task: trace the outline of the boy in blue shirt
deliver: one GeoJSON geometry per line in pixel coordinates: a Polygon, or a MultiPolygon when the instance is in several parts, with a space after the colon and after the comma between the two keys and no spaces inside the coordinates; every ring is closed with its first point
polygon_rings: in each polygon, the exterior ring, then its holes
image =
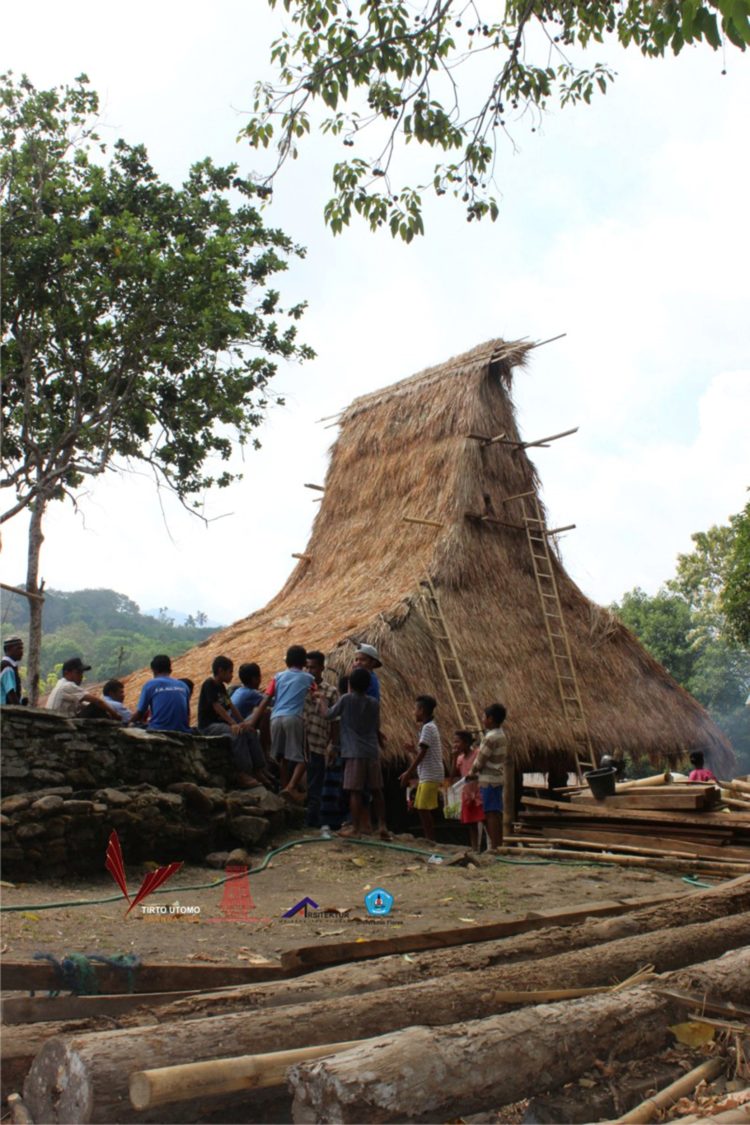
{"type": "Polygon", "coordinates": [[[305,670],[307,652],[302,645],[291,645],[286,654],[286,669],[275,675],[268,686],[262,700],[252,713],[248,723],[251,728],[255,729],[265,710],[273,699],[273,711],[271,719],[271,754],[280,764],[282,787],[279,794],[288,800],[298,801],[304,798],[302,792],[298,789],[306,770],[303,710],[306,697],[315,684],[314,676],[305,670]]]}
{"type": "Polygon", "coordinates": [[[251,662],[242,664],[239,668],[238,673],[241,684],[232,691],[231,700],[243,719],[247,719],[262,700],[264,695],[259,689],[261,678],[261,671],[259,665],[251,662]]]}
{"type": "Polygon", "coordinates": [[[150,665],[153,678],[143,686],[135,713],[131,716],[131,723],[136,724],[142,721],[150,712],[147,729],[190,733],[189,720],[189,691],[185,682],[171,677],[172,666],[169,655],[159,654],[153,658],[150,665]]]}

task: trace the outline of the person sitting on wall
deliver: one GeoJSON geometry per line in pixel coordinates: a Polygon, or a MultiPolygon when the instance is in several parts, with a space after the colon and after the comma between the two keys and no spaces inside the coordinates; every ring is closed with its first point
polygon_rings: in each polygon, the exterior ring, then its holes
{"type": "Polygon", "coordinates": [[[86,691],[81,685],[86,671],[90,670],[91,666],[85,665],[80,657],[74,657],[66,661],[62,667],[62,675],[48,697],[46,705],[47,709],[58,712],[70,718],[109,718],[119,723],[121,719],[117,711],[101,698],[86,691]]]}
{"type": "Polygon", "coordinates": [[[102,692],[104,698],[108,705],[116,711],[123,723],[129,723],[132,717],[132,711],[124,705],[124,695],[125,689],[123,683],[116,679],[110,679],[103,685],[102,692]]]}
{"type": "Polygon", "coordinates": [[[238,673],[241,684],[232,691],[231,698],[233,704],[243,719],[247,719],[255,708],[263,700],[263,693],[260,689],[261,675],[261,670],[258,664],[253,662],[240,664],[238,673]]]}
{"type": "Polygon", "coordinates": [[[190,733],[189,718],[189,705],[190,691],[184,681],[172,678],[171,674],[172,668],[170,656],[160,653],[153,658],[150,665],[153,678],[143,685],[136,710],[130,719],[133,724],[143,723],[148,717],[147,729],[151,731],[169,731],[183,733],[190,733]]]}
{"type": "Polygon", "coordinates": [[[198,730],[205,735],[227,735],[231,736],[233,757],[238,770],[238,783],[241,788],[254,788],[262,784],[270,784],[270,778],[266,771],[266,763],[257,734],[249,720],[244,720],[228,695],[227,686],[232,680],[234,665],[232,660],[225,656],[218,656],[213,660],[211,677],[204,681],[200,691],[198,706],[198,730]]]}
{"type": "Polygon", "coordinates": [[[23,641],[19,636],[7,638],[3,646],[3,656],[0,665],[0,704],[16,704],[26,705],[28,700],[22,696],[22,687],[19,665],[24,653],[23,641]]]}

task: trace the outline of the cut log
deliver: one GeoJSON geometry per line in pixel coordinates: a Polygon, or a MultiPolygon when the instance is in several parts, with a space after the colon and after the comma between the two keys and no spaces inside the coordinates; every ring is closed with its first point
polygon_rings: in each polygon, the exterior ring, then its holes
{"type": "Polygon", "coordinates": [[[585,920],[576,926],[548,928],[529,935],[519,935],[499,941],[417,954],[410,963],[399,956],[383,957],[374,962],[331,967],[293,980],[249,986],[209,996],[199,996],[176,1002],[156,1012],[157,1018],[162,1021],[220,1014],[369,992],[400,984],[442,977],[454,972],[469,971],[514,963],[595,946],[634,934],[644,934],[667,927],[678,927],[750,910],[750,877],[744,877],[713,889],[675,897],[667,902],[615,917],[585,920]]]}
{"type": "MultiPolygon", "coordinates": [[[[293,1116],[294,1122],[355,1122],[442,1121],[507,1104],[580,1077],[599,1058],[613,1052],[619,1057],[641,1057],[661,1049],[670,1038],[669,1025],[673,1012],[669,1000],[645,984],[620,997],[608,996],[538,1007],[437,1030],[415,1026],[335,1057],[291,1068],[288,1081],[294,1095],[293,1116]]],[[[746,949],[670,976],[669,986],[684,987],[696,982],[713,996],[750,998],[750,950],[746,949]]]]}
{"type": "Polygon", "coordinates": [[[126,1122],[134,1119],[128,1096],[128,1075],[134,1071],[211,1059],[337,1042],[343,1026],[350,1038],[364,1038],[404,1026],[405,1020],[439,1026],[474,1015],[479,993],[490,1010],[503,1010],[506,1006],[492,1003],[493,990],[558,987],[562,980],[569,987],[591,987],[626,977],[650,961],[660,972],[701,960],[707,948],[720,953],[750,942],[750,915],[741,915],[628,938],[600,946],[594,956],[587,950],[488,971],[478,980],[472,973],[456,973],[448,977],[348,997],[345,1007],[338,998],[286,1006],[265,1012],[245,1013],[88,1035],[54,1038],[46,1043],[35,1059],[24,1087],[24,1098],[34,1118],[51,1125],[61,1122],[126,1122]]]}
{"type": "MultiPolygon", "coordinates": [[[[218,988],[246,983],[279,979],[286,975],[277,962],[259,966],[239,966],[235,964],[210,964],[182,963],[141,965],[131,971],[126,972],[105,964],[93,962],[91,966],[96,978],[98,994],[128,993],[136,989],[140,992],[162,992],[218,988]]],[[[2,988],[6,991],[53,991],[65,987],[52,964],[46,961],[28,961],[2,960],[2,988]]]]}

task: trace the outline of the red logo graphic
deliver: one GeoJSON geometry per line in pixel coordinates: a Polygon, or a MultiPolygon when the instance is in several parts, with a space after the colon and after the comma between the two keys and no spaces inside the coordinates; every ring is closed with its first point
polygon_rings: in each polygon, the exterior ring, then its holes
{"type": "Polygon", "coordinates": [[[124,863],[121,846],[117,832],[113,830],[109,838],[106,855],[105,866],[129,903],[126,915],[138,904],[175,874],[183,866],[183,862],[175,862],[159,868],[145,876],[136,895],[131,901],[127,888],[124,863]]]}
{"type": "Polygon", "coordinates": [[[222,900],[219,908],[221,913],[227,921],[250,921],[255,920],[250,912],[256,909],[250,889],[249,878],[247,878],[247,868],[243,866],[232,867],[228,866],[226,870],[227,880],[224,885],[222,900]]]}

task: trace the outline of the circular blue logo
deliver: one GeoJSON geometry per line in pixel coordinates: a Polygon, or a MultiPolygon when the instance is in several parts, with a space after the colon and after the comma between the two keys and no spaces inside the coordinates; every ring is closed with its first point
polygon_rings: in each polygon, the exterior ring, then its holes
{"type": "Polygon", "coordinates": [[[382,888],[375,888],[365,896],[364,902],[367,910],[371,915],[380,916],[387,915],[391,911],[394,901],[394,897],[389,892],[382,888]]]}

